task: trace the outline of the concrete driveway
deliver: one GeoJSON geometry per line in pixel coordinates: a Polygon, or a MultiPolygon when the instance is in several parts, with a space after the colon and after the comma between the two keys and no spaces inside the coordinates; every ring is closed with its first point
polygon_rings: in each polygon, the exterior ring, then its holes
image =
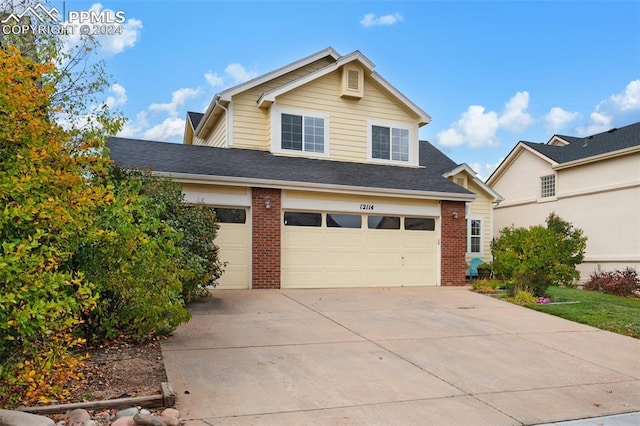
{"type": "Polygon", "coordinates": [[[162,345],[168,379],[178,395],[178,409],[188,425],[526,425],[640,411],[640,341],[539,313],[459,288],[401,288],[389,289],[285,290],[214,291],[212,299],[191,305],[193,318],[162,345]]]}

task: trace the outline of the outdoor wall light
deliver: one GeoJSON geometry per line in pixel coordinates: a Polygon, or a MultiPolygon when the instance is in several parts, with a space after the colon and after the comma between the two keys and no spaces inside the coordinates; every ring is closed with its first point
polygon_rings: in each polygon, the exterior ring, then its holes
{"type": "Polygon", "coordinates": [[[264,205],[265,207],[265,209],[270,209],[271,207],[270,200],[266,200],[264,205]]]}
{"type": "Polygon", "coordinates": [[[458,212],[454,212],[453,211],[452,216],[453,219],[457,219],[458,217],[458,212]]]}

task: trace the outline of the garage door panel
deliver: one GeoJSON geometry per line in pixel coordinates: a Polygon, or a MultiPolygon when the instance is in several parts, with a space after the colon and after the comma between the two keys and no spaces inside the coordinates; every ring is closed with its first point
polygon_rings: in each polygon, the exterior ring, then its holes
{"type": "Polygon", "coordinates": [[[249,227],[247,223],[220,223],[215,242],[219,249],[219,259],[227,264],[222,275],[218,280],[216,289],[245,289],[249,288],[249,227]]]}

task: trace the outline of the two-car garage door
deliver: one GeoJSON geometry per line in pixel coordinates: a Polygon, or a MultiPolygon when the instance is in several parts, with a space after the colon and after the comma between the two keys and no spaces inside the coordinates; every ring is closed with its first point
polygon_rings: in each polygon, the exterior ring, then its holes
{"type": "Polygon", "coordinates": [[[283,288],[375,287],[416,286],[436,286],[438,277],[438,244],[436,226],[437,219],[432,217],[402,215],[356,214],[304,211],[285,211],[283,211],[281,284],[283,288]]]}

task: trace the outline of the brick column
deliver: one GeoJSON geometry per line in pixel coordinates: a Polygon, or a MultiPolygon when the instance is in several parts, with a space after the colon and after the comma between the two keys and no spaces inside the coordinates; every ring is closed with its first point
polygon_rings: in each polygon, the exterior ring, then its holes
{"type": "Polygon", "coordinates": [[[281,189],[252,188],[252,289],[280,289],[281,259],[281,189]]]}
{"type": "Polygon", "coordinates": [[[466,281],[466,262],[465,258],[466,248],[466,231],[465,202],[441,201],[441,285],[446,286],[458,286],[465,285],[466,281]]]}

